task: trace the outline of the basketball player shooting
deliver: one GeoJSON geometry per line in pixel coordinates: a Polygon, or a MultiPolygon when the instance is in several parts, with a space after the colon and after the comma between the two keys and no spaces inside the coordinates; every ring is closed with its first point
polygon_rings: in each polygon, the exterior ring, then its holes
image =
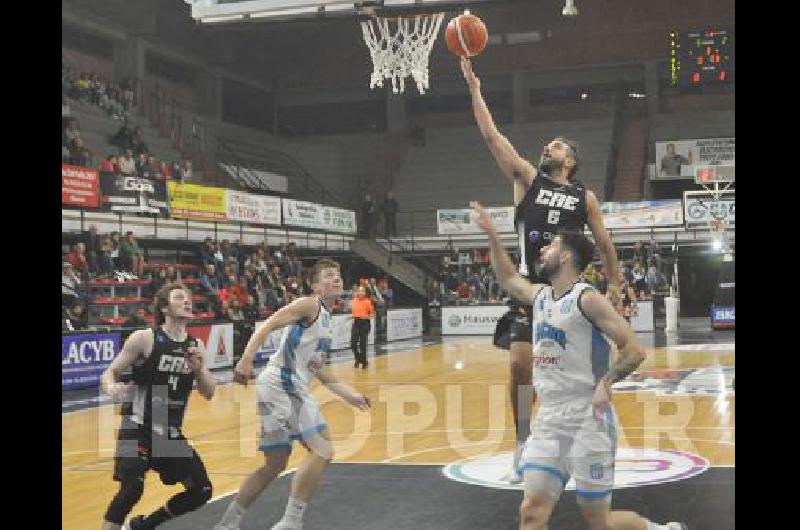
{"type": "MultiPolygon", "coordinates": [[[[506,137],[500,133],[482,96],[479,78],[474,74],[470,59],[461,57],[461,67],[472,97],[473,111],[482,136],[502,172],[513,184],[513,196],[520,254],[519,273],[537,283],[547,283],[537,269],[539,249],[551,242],[556,232],[560,230],[582,231],[587,223],[600,250],[600,255],[608,280],[608,294],[615,306],[619,298],[618,265],[614,245],[604,226],[601,209],[595,194],[575,178],[579,163],[576,143],[563,137],[556,138],[543,147],[538,167],[521,157],[506,137]]],[[[500,320],[495,335],[495,346],[510,350],[510,396],[515,424],[517,445],[514,455],[513,468],[504,478],[507,482],[518,483],[523,479],[516,471],[522,444],[529,434],[528,427],[535,394],[530,386],[531,354],[531,308],[526,302],[515,306],[500,320]]]]}
{"type": "Polygon", "coordinates": [[[552,512],[570,476],[575,478],[577,503],[590,530],[689,530],[681,523],[656,524],[631,511],[610,511],[614,474],[617,420],[611,399],[612,385],[630,375],[645,358],[645,353],[635,333],[604,296],[578,278],[593,256],[594,246],[582,233],[561,231],[539,251],[540,274],[549,284],[531,282],[518,274],[502,243],[491,217],[479,203],[471,202],[472,213],[478,225],[489,237],[494,268],[499,284],[518,300],[529,303],[533,309],[532,336],[533,345],[532,380],[540,401],[540,407],[523,450],[519,470],[523,475],[524,495],[520,508],[520,530],[545,530],[552,512]],[[612,361],[610,342],[615,342],[619,351],[617,358],[612,361]]]}
{"type": "Polygon", "coordinates": [[[101,380],[102,389],[116,401],[125,401],[114,463],[114,478],[121,486],[107,509],[102,526],[103,530],[118,530],[143,493],[145,474],[151,469],[158,472],[163,483],[169,485],[181,482],[185,489],[168,500],[165,505],[148,516],[135,516],[123,527],[127,530],[153,529],[168,520],[202,507],[212,497],[212,486],[203,463],[196,451],[189,445],[181,430],[189,396],[196,380],[198,392],[209,401],[215,393],[215,379],[203,362],[203,343],[187,334],[186,326],[192,315],[191,293],[181,283],[168,283],[160,290],[155,299],[156,318],[155,327],[133,332],[126,341],[120,354],[103,374],[101,380]],[[120,383],[120,376],[131,368],[133,383],[120,383]]]}
{"type": "Polygon", "coordinates": [[[234,381],[246,385],[252,375],[254,354],[274,330],[285,328],[279,347],[257,379],[256,391],[261,422],[260,450],[265,454],[265,463],[247,478],[214,530],[238,529],[243,515],[261,493],[286,467],[294,440],[298,440],[310,451],[292,478],[290,495],[284,516],[272,530],[302,530],[302,518],[308,502],[333,454],[327,425],[309,388],[314,376],[343,401],[363,411],[371,407],[370,399],[339,381],[323,367],[323,357],[330,349],[333,336],[333,323],[329,309],[342,293],[342,281],[338,263],[329,259],[321,259],[315,264],[312,275],[312,286],[316,295],[299,298],[276,312],[255,331],[235,369],[234,381]]]}

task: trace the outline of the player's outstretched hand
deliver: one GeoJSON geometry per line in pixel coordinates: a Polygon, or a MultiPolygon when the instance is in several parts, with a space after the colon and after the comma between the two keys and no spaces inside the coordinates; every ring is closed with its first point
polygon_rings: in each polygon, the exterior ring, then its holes
{"type": "Polygon", "coordinates": [[[472,216],[473,218],[481,229],[488,234],[496,231],[496,227],[490,215],[478,201],[471,201],[470,205],[472,209],[472,216]]]}
{"type": "Polygon", "coordinates": [[[351,396],[348,400],[348,403],[362,411],[366,411],[370,409],[372,405],[370,399],[366,396],[362,394],[356,394],[351,396]]]}
{"type": "Polygon", "coordinates": [[[470,59],[466,57],[461,57],[460,62],[462,72],[470,90],[479,90],[481,85],[480,80],[475,74],[472,68],[470,59]]]}
{"type": "Polygon", "coordinates": [[[237,364],[234,371],[234,382],[247,386],[248,383],[251,378],[252,374],[253,367],[252,362],[248,362],[242,357],[237,364]]]}
{"type": "Polygon", "coordinates": [[[108,395],[111,397],[112,401],[118,403],[123,401],[133,387],[133,383],[128,383],[116,382],[109,386],[107,390],[108,395]]]}
{"type": "Polygon", "coordinates": [[[610,399],[611,389],[604,377],[597,385],[593,397],[592,404],[593,414],[596,419],[601,419],[607,411],[611,409],[611,403],[610,399]]]}

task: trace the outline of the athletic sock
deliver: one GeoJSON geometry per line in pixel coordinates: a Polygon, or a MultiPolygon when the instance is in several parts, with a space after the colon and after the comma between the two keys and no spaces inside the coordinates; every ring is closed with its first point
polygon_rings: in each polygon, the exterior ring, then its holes
{"type": "Polygon", "coordinates": [[[285,513],[282,520],[298,522],[301,521],[307,505],[307,503],[291,496],[290,496],[288,500],[285,513]]]}
{"type": "Polygon", "coordinates": [[[668,526],[659,524],[653,522],[648,520],[647,526],[647,530],[670,530],[668,526]]]}

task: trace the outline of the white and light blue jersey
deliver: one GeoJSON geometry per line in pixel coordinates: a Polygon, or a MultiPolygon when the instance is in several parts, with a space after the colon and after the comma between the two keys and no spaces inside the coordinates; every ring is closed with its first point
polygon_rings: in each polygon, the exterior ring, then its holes
{"type": "Polygon", "coordinates": [[[590,285],[579,281],[559,299],[555,299],[552,286],[545,287],[534,297],[532,330],[533,344],[533,384],[543,406],[556,405],[568,402],[591,402],[597,382],[607,373],[611,365],[612,343],[583,313],[579,306],[580,297],[588,289],[595,289],[590,285]]]}
{"type": "Polygon", "coordinates": [[[316,318],[310,322],[301,321],[285,328],[280,341],[277,351],[271,356],[265,369],[259,377],[259,382],[267,382],[280,385],[283,389],[290,393],[307,393],[315,370],[323,364],[323,355],[330,350],[333,337],[332,319],[329,310],[319,301],[319,312],[316,318]]]}

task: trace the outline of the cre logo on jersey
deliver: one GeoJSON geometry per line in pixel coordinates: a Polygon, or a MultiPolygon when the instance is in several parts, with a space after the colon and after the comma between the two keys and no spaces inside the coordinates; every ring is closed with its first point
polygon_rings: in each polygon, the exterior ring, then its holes
{"type": "Polygon", "coordinates": [[[176,356],[166,355],[162,355],[158,366],[158,370],[164,372],[188,374],[191,370],[185,358],[176,356]]]}
{"type": "Polygon", "coordinates": [[[556,207],[571,211],[576,211],[576,206],[580,201],[579,197],[564,194],[559,192],[555,192],[545,189],[541,189],[535,200],[536,204],[544,205],[552,207],[556,207]]]}
{"type": "Polygon", "coordinates": [[[536,324],[535,333],[535,341],[550,339],[559,344],[562,348],[566,348],[566,338],[565,333],[562,329],[552,326],[545,322],[540,322],[536,324]]]}

